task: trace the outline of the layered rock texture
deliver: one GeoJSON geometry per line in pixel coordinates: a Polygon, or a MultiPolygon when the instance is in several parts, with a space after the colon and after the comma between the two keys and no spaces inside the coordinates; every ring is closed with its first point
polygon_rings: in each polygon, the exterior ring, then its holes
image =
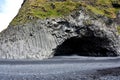
{"type": "MultiPolygon", "coordinates": [[[[85,5],[85,3],[81,2],[81,0],[70,1],[64,0],[55,1],[57,0],[50,1],[46,0],[46,4],[50,4],[50,5],[55,12],[53,13],[52,10],[47,9],[43,8],[44,7],[39,4],[36,3],[40,2],[38,3],[42,3],[45,1],[39,0],[25,0],[23,4],[21,5],[23,6],[18,14],[8,27],[8,28],[0,33],[0,58],[5,59],[39,59],[50,58],[54,56],[69,55],[91,56],[97,56],[95,57],[104,56],[119,56],[120,54],[120,46],[119,35],[118,35],[116,23],[114,18],[110,18],[103,15],[97,14],[95,14],[84,7],[83,4],[85,5]],[[68,6],[67,10],[69,10],[71,10],[66,12],[66,14],[62,15],[57,13],[56,10],[59,11],[62,9],[60,8],[59,10],[55,4],[59,5],[63,4],[68,6]],[[43,17],[41,12],[39,13],[34,10],[36,7],[38,11],[42,9],[44,12],[49,13],[48,11],[50,11],[49,18],[48,15],[43,13],[43,17]],[[27,12],[28,10],[31,11],[30,7],[31,7],[32,4],[32,12],[27,12]],[[22,16],[21,13],[25,13],[22,16]],[[33,6],[34,3],[37,4],[33,6]],[[70,5],[72,7],[69,9],[70,5]],[[39,14],[35,14],[35,12],[37,13],[39,14]],[[26,13],[23,12],[26,11],[26,13]],[[51,14],[52,11],[53,14],[51,14]],[[55,14],[55,16],[52,15],[55,14]],[[29,5],[27,4],[30,3],[29,5]],[[77,3],[77,8],[76,6],[77,3]]],[[[65,11],[67,11],[66,10],[62,10],[65,11]]]]}

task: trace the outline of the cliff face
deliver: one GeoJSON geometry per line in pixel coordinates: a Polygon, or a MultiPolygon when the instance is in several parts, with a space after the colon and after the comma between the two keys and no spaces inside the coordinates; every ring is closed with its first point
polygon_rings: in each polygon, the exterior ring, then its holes
{"type": "Polygon", "coordinates": [[[72,55],[74,54],[82,56],[116,56],[120,55],[120,49],[119,36],[117,32],[116,25],[116,23],[113,18],[110,18],[100,14],[96,14],[92,11],[89,11],[85,6],[85,4],[89,4],[88,3],[84,3],[78,0],[75,1],[67,0],[61,2],[61,0],[59,1],[53,0],[55,1],[45,0],[46,1],[40,0],[25,0],[25,1],[22,6],[23,6],[18,14],[15,18],[11,23],[7,29],[0,33],[0,58],[15,59],[40,59],[49,58],[58,55],[72,55]],[[42,3],[47,3],[42,5],[41,6],[42,3]]]}

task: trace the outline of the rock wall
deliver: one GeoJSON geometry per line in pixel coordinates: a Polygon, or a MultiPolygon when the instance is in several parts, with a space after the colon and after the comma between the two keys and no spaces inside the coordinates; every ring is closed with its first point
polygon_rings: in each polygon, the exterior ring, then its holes
{"type": "Polygon", "coordinates": [[[117,33],[117,31],[113,20],[100,16],[98,16],[94,17],[84,11],[84,9],[82,9],[80,10],[75,12],[70,15],[65,17],[65,18],[45,19],[44,20],[38,19],[22,25],[12,26],[11,25],[5,30],[1,32],[0,37],[0,58],[5,59],[39,59],[50,58],[54,56],[55,55],[71,54],[75,52],[75,54],[87,56],[116,56],[120,55],[120,51],[119,40],[119,36],[117,33]],[[75,45],[70,42],[64,46],[64,43],[71,38],[75,38],[77,39],[72,41],[75,42],[76,42],[75,45]],[[70,47],[69,43],[70,45],[71,43],[73,47],[70,47]],[[75,50],[77,50],[77,54],[75,51],[75,50]],[[66,46],[68,47],[70,48],[66,48],[66,46]],[[68,49],[70,50],[65,50],[68,49]],[[74,51],[70,51],[71,50],[72,50],[74,51]]]}
{"type": "Polygon", "coordinates": [[[36,59],[36,58],[40,59],[48,57],[52,57],[51,52],[52,54],[52,48],[53,50],[56,46],[55,40],[53,36],[48,32],[45,26],[40,23],[38,23],[36,22],[35,24],[31,23],[23,25],[13,27],[9,27],[4,31],[1,33],[0,38],[0,58],[15,59],[31,59],[29,58],[36,59]]]}

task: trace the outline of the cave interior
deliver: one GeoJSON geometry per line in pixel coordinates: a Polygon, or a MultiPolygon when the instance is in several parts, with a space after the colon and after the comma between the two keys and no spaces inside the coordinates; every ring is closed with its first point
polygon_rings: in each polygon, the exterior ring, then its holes
{"type": "Polygon", "coordinates": [[[62,44],[58,45],[56,49],[55,50],[54,56],[70,56],[74,55],[81,56],[87,56],[100,57],[104,57],[111,56],[108,54],[112,54],[112,56],[117,56],[113,54],[115,53],[114,52],[109,50],[106,48],[105,47],[105,46],[109,46],[109,40],[108,40],[104,38],[95,37],[91,36],[93,37],[72,37],[64,41],[62,44]]]}

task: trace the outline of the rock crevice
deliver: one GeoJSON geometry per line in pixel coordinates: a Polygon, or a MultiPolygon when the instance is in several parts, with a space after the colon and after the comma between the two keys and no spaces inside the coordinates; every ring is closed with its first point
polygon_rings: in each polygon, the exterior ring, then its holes
{"type": "Polygon", "coordinates": [[[6,59],[40,59],[49,58],[58,55],[74,55],[74,54],[82,56],[116,56],[120,55],[119,34],[118,36],[117,31],[114,22],[109,22],[112,24],[105,24],[110,21],[109,20],[108,18],[103,17],[95,19],[88,14],[86,14],[84,10],[79,10],[79,11],[70,15],[65,18],[45,19],[43,20],[39,19],[32,22],[26,23],[22,25],[13,26],[9,26],[6,30],[2,31],[0,35],[0,58],[6,59]]]}

